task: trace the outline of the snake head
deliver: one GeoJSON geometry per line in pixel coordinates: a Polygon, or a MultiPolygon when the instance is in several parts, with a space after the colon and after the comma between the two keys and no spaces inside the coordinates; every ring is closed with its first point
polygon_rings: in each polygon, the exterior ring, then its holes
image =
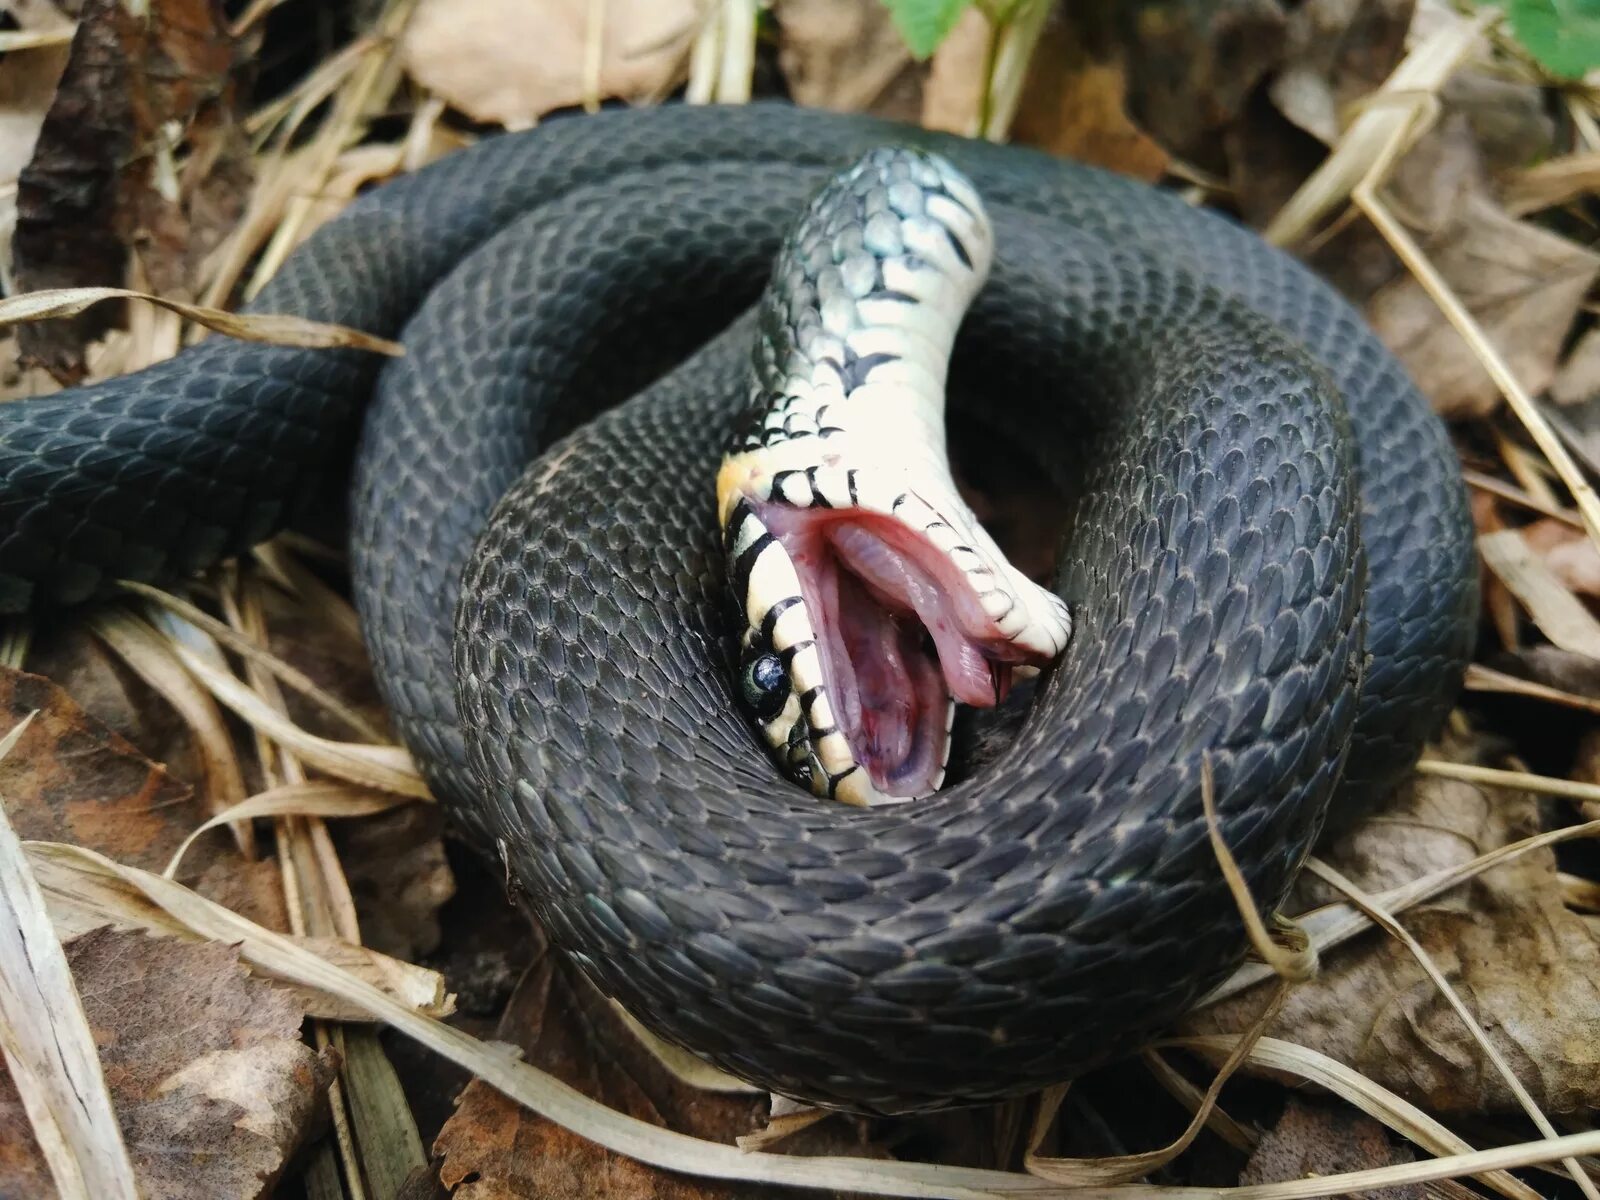
{"type": "Polygon", "coordinates": [[[785,243],[761,307],[749,406],[728,447],[716,485],[729,582],[742,619],[739,695],[783,768],[817,794],[861,805],[908,799],[938,790],[947,764],[955,702],[991,707],[1003,700],[1016,667],[1047,665],[1066,645],[1071,626],[1064,603],[1013,568],[956,491],[945,446],[944,383],[956,330],[992,259],[991,229],[975,191],[946,161],[919,151],[891,148],[871,152],[822,191],[785,243]]]}

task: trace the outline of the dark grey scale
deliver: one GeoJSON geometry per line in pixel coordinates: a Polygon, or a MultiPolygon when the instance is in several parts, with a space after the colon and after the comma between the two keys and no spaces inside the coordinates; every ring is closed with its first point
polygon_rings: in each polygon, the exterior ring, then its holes
{"type": "Polygon", "coordinates": [[[1202,755],[1214,768],[1220,826],[1261,906],[1281,899],[1320,828],[1385,794],[1450,707],[1474,630],[1477,570],[1460,472],[1441,424],[1351,307],[1286,255],[1173,195],[1040,155],[835,115],[759,106],[612,111],[493,139],[364,196],[293,255],[254,307],[344,323],[405,341],[402,360],[210,340],[138,375],[0,407],[0,601],[9,612],[111,595],[119,577],[168,582],[270,534],[346,467],[362,422],[351,547],[356,595],[379,683],[397,728],[462,834],[489,853],[497,842],[549,938],[649,1027],[766,1088],[851,1110],[900,1112],[1025,1093],[1132,1050],[1168,1025],[1240,959],[1246,940],[1208,845],[1199,788],[1202,755]],[[780,774],[741,711],[730,659],[726,564],[712,513],[717,462],[749,400],[755,303],[798,212],[854,155],[906,138],[937,148],[974,180],[997,227],[998,264],[964,325],[952,366],[953,408],[984,411],[1077,488],[1055,588],[1073,607],[1075,634],[1016,736],[971,778],[909,807],[877,812],[821,802],[780,774]],[[1160,526],[1181,493],[1190,517],[1174,537],[1160,526]],[[635,892],[666,917],[635,912],[635,892]]]}

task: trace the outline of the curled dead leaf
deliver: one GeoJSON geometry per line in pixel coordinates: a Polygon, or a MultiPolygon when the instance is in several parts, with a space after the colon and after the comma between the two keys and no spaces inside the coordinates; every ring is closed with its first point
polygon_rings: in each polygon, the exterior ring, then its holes
{"type": "MultiPolygon", "coordinates": [[[[17,193],[18,222],[14,245],[19,286],[24,290],[67,289],[124,282],[132,247],[140,247],[139,266],[158,292],[175,295],[198,293],[194,277],[204,257],[238,215],[248,177],[248,145],[236,121],[234,67],[247,53],[227,31],[221,8],[207,0],[158,0],[135,9],[117,0],[85,0],[66,68],[17,193]],[[186,171],[177,168],[176,128],[190,152],[186,171]]],[[[103,309],[87,319],[30,326],[18,335],[25,353],[41,361],[64,382],[84,375],[84,345],[109,327],[115,313],[103,309]]],[[[82,309],[51,314],[72,317],[82,309]]]]}
{"type": "MultiPolygon", "coordinates": [[[[1527,853],[1401,915],[1401,921],[1431,956],[1540,1106],[1553,1114],[1593,1106],[1600,1097],[1600,1035],[1600,950],[1584,920],[1563,906],[1552,850],[1527,853]]],[[[1517,1102],[1406,948],[1371,933],[1324,956],[1321,975],[1291,992],[1272,1032],[1337,1059],[1404,1097],[1439,1113],[1511,1111],[1517,1102]]],[[[1397,794],[1387,806],[1329,846],[1323,856],[1367,891],[1377,891],[1465,861],[1538,831],[1538,807],[1532,796],[1442,779],[1416,779],[1397,794]]],[[[1260,1003],[1247,993],[1194,1016],[1189,1027],[1208,1032],[1238,1032],[1246,1026],[1260,1003]]],[[[1317,884],[1303,883],[1297,895],[1300,909],[1334,898],[1317,884]]]]}
{"type": "MultiPolygon", "coordinates": [[[[1425,252],[1483,328],[1525,389],[1534,394],[1550,386],[1565,337],[1600,269],[1600,254],[1530,223],[1509,217],[1488,195],[1469,195],[1452,220],[1425,241],[1425,252]]],[[[1501,392],[1477,358],[1416,280],[1406,277],[1380,290],[1368,307],[1368,316],[1377,332],[1404,363],[1437,410],[1447,417],[1488,414],[1500,405],[1501,392]]]]}
{"type": "MultiPolygon", "coordinates": [[[[232,1200],[267,1196],[290,1158],[315,1126],[332,1069],[299,1039],[303,1012],[285,992],[248,976],[233,948],[218,944],[200,945],[102,929],[75,939],[67,947],[68,959],[98,1045],[119,1120],[143,1194],[174,1200],[232,1200]]],[[[33,1143],[10,1078],[0,1076],[0,1144],[12,1148],[0,1156],[0,1194],[48,1197],[55,1193],[36,1158],[17,1152],[33,1143]]]]}

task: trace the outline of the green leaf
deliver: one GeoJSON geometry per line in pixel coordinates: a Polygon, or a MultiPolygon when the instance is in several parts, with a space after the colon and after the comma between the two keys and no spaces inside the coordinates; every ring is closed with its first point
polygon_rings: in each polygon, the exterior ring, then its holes
{"type": "Polygon", "coordinates": [[[933,53],[948,35],[962,12],[971,6],[972,0],[882,0],[906,44],[917,59],[925,59],[933,53]]]}
{"type": "Polygon", "coordinates": [[[1557,77],[1577,80],[1600,65],[1600,0],[1510,0],[1507,13],[1514,35],[1543,67],[1557,77]]]}

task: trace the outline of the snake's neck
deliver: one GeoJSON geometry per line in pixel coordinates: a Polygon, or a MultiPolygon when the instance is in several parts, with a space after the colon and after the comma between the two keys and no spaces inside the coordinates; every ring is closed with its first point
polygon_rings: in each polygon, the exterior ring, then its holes
{"type": "Polygon", "coordinates": [[[1014,569],[956,492],[945,445],[944,384],[956,331],[992,260],[992,234],[975,191],[948,163],[911,150],[874,150],[820,194],[787,242],[762,305],[749,409],[718,475],[718,497],[732,590],[745,618],[740,692],[782,764],[820,795],[865,805],[928,795],[943,783],[955,703],[992,707],[1005,697],[1016,667],[1046,665],[1065,647],[1070,628],[1064,604],[1014,569]]]}

